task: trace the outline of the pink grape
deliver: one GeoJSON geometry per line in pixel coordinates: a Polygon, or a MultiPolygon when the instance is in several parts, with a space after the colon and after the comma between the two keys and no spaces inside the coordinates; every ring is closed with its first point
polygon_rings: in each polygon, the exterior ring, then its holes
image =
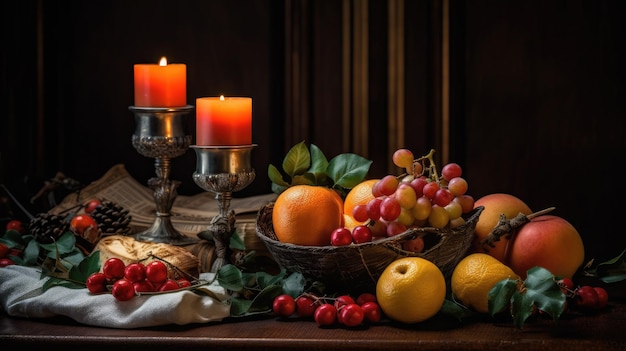
{"type": "Polygon", "coordinates": [[[439,206],[444,207],[450,203],[454,198],[455,196],[447,189],[442,188],[438,190],[437,191],[433,199],[434,203],[439,206]]]}
{"type": "Polygon", "coordinates": [[[470,195],[465,194],[465,195],[458,196],[453,199],[454,202],[458,202],[461,205],[463,214],[464,213],[469,213],[474,207],[474,202],[475,202],[474,198],[470,195]]]}
{"type": "Polygon", "coordinates": [[[462,170],[461,166],[456,163],[447,163],[442,169],[442,177],[448,181],[449,181],[454,178],[459,177],[462,175],[462,170]]]}
{"type": "Polygon", "coordinates": [[[449,218],[451,220],[461,217],[462,213],[462,209],[461,205],[457,202],[452,201],[447,205],[443,208],[448,212],[449,218]]]}
{"type": "Polygon", "coordinates": [[[356,221],[363,222],[368,221],[369,217],[366,204],[359,204],[354,207],[352,212],[352,216],[356,221]]]}
{"type": "Polygon", "coordinates": [[[449,220],[449,216],[445,208],[437,205],[433,205],[431,212],[428,218],[428,223],[433,227],[440,229],[444,228],[448,224],[449,220]]]}
{"type": "Polygon", "coordinates": [[[429,216],[431,212],[432,204],[430,200],[425,196],[417,198],[415,206],[412,209],[412,213],[416,220],[426,220],[429,216]]]}
{"type": "Polygon", "coordinates": [[[399,181],[395,176],[391,175],[387,175],[380,179],[375,186],[377,186],[377,191],[379,191],[382,195],[386,196],[390,196],[395,192],[398,187],[399,183],[399,181]]]}
{"type": "Polygon", "coordinates": [[[399,167],[407,169],[411,169],[413,163],[414,157],[413,153],[410,150],[406,149],[399,149],[394,152],[392,159],[395,165],[399,167]]]}
{"type": "Polygon", "coordinates": [[[448,190],[455,196],[459,196],[463,195],[467,192],[468,188],[468,183],[464,178],[460,177],[455,177],[450,180],[448,184],[448,190]]]}
{"type": "Polygon", "coordinates": [[[372,199],[367,203],[366,207],[368,215],[369,218],[374,221],[378,221],[380,219],[381,215],[381,206],[383,199],[384,198],[379,197],[375,197],[377,198],[372,199]]]}
{"type": "Polygon", "coordinates": [[[434,199],[436,193],[440,188],[439,184],[438,183],[433,181],[428,183],[424,186],[423,191],[424,195],[430,199],[434,199]]]}
{"type": "Polygon", "coordinates": [[[382,200],[380,207],[380,214],[381,218],[387,221],[393,221],[397,219],[401,211],[401,207],[399,203],[396,198],[392,197],[387,197],[382,200]]]}
{"type": "Polygon", "coordinates": [[[406,226],[398,222],[393,221],[388,223],[387,224],[387,236],[391,237],[392,236],[400,234],[406,231],[407,230],[406,226]]]}
{"type": "Polygon", "coordinates": [[[398,186],[398,187],[394,195],[401,207],[408,209],[412,208],[415,204],[417,197],[414,189],[409,184],[403,183],[398,186]]]}
{"type": "Polygon", "coordinates": [[[412,186],[414,190],[417,198],[421,197],[423,195],[423,191],[424,187],[428,182],[425,177],[419,177],[414,179],[410,182],[411,188],[412,186]]]}

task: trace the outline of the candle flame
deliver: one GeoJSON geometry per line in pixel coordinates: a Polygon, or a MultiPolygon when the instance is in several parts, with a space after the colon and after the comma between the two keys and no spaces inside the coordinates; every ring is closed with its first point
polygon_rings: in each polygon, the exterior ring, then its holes
{"type": "Polygon", "coordinates": [[[220,95],[220,101],[224,101],[225,100],[224,95],[220,95]]]}
{"type": "Polygon", "coordinates": [[[161,58],[159,64],[161,66],[167,66],[167,60],[165,56],[161,58]]]}

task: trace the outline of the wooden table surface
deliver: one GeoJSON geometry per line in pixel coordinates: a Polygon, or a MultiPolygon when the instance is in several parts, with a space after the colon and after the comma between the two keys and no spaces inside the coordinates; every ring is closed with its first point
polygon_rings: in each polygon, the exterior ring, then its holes
{"type": "Polygon", "coordinates": [[[320,328],[311,320],[287,319],[283,320],[270,316],[260,318],[216,323],[179,326],[175,325],[142,329],[113,329],[85,326],[64,318],[56,318],[40,320],[12,318],[0,312],[0,346],[1,350],[38,349],[90,350],[105,349],[110,351],[127,350],[182,350],[186,348],[213,350],[356,350],[541,350],[549,351],[560,350],[626,350],[626,299],[611,300],[607,310],[594,314],[569,312],[556,322],[542,317],[527,322],[522,330],[515,328],[510,319],[496,320],[484,315],[480,320],[465,321],[461,324],[446,317],[436,317],[424,323],[412,325],[396,324],[388,321],[377,325],[351,329],[342,327],[320,328]]]}

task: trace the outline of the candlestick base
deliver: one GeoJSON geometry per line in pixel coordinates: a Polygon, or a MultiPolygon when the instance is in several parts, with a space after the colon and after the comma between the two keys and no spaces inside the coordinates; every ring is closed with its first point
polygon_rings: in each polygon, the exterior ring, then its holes
{"type": "Polygon", "coordinates": [[[156,176],[148,181],[148,185],[154,190],[153,194],[156,207],[156,217],[152,226],[145,231],[135,235],[137,240],[175,245],[187,245],[198,241],[198,239],[186,236],[175,229],[171,221],[171,209],[177,194],[176,190],[180,182],[170,180],[171,159],[183,155],[188,149],[192,136],[185,134],[183,118],[192,110],[193,106],[176,107],[172,108],[146,107],[138,107],[132,106],[128,108],[135,114],[136,130],[132,137],[132,144],[139,154],[156,159],[154,164],[156,176]]]}
{"type": "Polygon", "coordinates": [[[235,211],[229,208],[233,192],[241,190],[251,184],[255,177],[255,172],[251,165],[250,154],[256,143],[251,145],[229,146],[190,146],[195,150],[197,158],[196,170],[193,174],[194,182],[205,191],[210,191],[216,194],[215,198],[218,204],[218,214],[212,220],[207,230],[213,235],[216,251],[216,257],[210,272],[216,272],[223,266],[229,263],[229,252],[230,238],[235,232],[235,211]]]}

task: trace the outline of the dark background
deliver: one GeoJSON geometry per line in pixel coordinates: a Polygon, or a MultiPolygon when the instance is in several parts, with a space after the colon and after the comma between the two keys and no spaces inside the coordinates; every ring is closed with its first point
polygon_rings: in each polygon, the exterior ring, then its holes
{"type": "MultiPolygon", "coordinates": [[[[195,106],[195,98],[222,94],[253,97],[253,142],[259,145],[252,153],[258,179],[236,197],[270,192],[267,164],[279,165],[288,149],[300,141],[317,144],[329,158],[344,152],[355,152],[374,161],[369,176],[378,177],[397,171],[388,165],[395,147],[408,147],[418,156],[433,148],[450,152],[437,154],[439,162],[452,161],[462,164],[474,198],[501,191],[519,196],[535,210],[556,206],[555,214],[565,218],[577,227],[585,243],[588,258],[613,258],[626,247],[622,221],[625,195],[621,171],[626,149],[623,98],[625,92],[624,1],[449,1],[450,55],[449,138],[442,137],[443,114],[441,110],[442,14],[447,1],[347,0],[122,1],[58,1],[24,0],[2,2],[2,20],[0,140],[0,182],[24,199],[60,171],[86,185],[120,162],[141,183],[154,176],[153,160],[137,154],[130,142],[136,124],[128,107],[133,104],[133,63],[157,62],[160,57],[187,65],[188,103],[195,106]],[[396,101],[388,89],[389,69],[395,67],[388,57],[389,5],[403,5],[404,60],[403,143],[399,146],[388,123],[389,109],[396,101]],[[359,129],[364,113],[346,104],[345,93],[356,96],[358,72],[351,64],[349,73],[342,64],[346,50],[355,59],[357,36],[342,36],[362,15],[367,13],[367,129],[359,129]]],[[[182,180],[181,195],[201,192],[190,177],[195,169],[195,154],[191,151],[173,161],[172,179],[182,180]]],[[[195,141],[195,116],[189,116],[188,127],[195,141]]]]}

